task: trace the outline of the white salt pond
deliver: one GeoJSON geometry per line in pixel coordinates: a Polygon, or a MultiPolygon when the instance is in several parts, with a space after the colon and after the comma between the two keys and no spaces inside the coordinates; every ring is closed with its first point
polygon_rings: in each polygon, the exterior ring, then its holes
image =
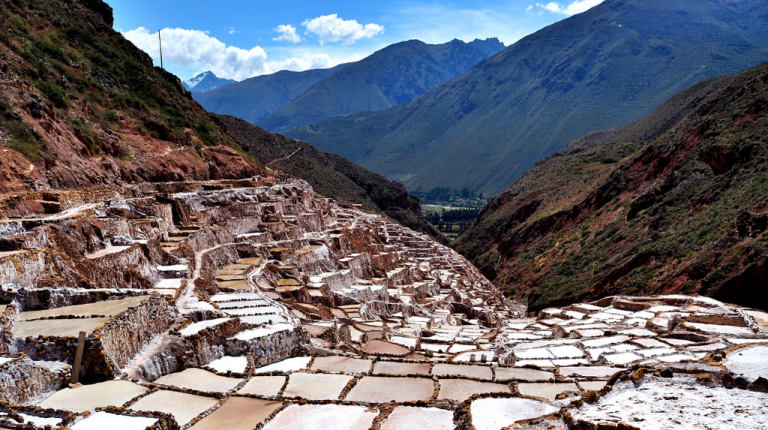
{"type": "Polygon", "coordinates": [[[347,373],[367,373],[371,370],[372,360],[360,359],[338,356],[330,356],[328,357],[315,357],[312,367],[312,370],[319,370],[327,372],[338,373],[342,372],[347,373]]]}
{"type": "Polygon", "coordinates": [[[248,398],[246,397],[230,397],[222,406],[209,415],[198,422],[189,429],[194,430],[252,430],[278,409],[283,403],[279,401],[274,401],[248,398]]]}
{"type": "Polygon", "coordinates": [[[432,374],[436,376],[457,375],[478,378],[488,380],[493,380],[491,367],[486,366],[456,365],[441,363],[437,363],[433,368],[432,374]]]}
{"type": "Polygon", "coordinates": [[[21,312],[16,319],[16,321],[26,321],[43,318],[66,316],[100,316],[107,317],[114,316],[122,312],[147,300],[150,296],[139,296],[135,297],[130,297],[118,300],[110,300],[80,305],[76,305],[50,309],[45,310],[21,312]]]}
{"type": "Polygon", "coordinates": [[[510,393],[509,386],[505,384],[478,381],[463,379],[440,379],[440,388],[438,400],[448,399],[450,400],[463,401],[475,394],[488,393],[510,393]]]}
{"type": "Polygon", "coordinates": [[[723,363],[729,371],[737,375],[742,376],[750,382],[756,380],[759,376],[768,379],[768,345],[764,346],[755,346],[743,348],[728,354],[723,363]]]}
{"type": "Polygon", "coordinates": [[[243,394],[250,394],[270,397],[273,396],[277,396],[285,383],[286,376],[254,376],[237,392],[243,394]]]}
{"type": "Polygon", "coordinates": [[[217,399],[209,397],[198,396],[190,394],[164,390],[160,390],[140,399],[132,405],[128,409],[139,411],[144,411],[148,412],[157,411],[173,415],[180,426],[184,426],[201,414],[211,408],[218,403],[217,399]]]}
{"type": "Polygon", "coordinates": [[[396,408],[381,425],[381,430],[454,430],[453,417],[453,411],[436,408],[431,408],[409,407],[402,406],[396,408]]]}
{"type": "Polygon", "coordinates": [[[580,390],[575,384],[571,383],[518,383],[518,389],[522,395],[542,398],[550,401],[554,401],[557,395],[566,391],[574,391],[579,392],[580,390]]]}
{"type": "Polygon", "coordinates": [[[182,336],[190,336],[198,333],[203,330],[220,324],[226,322],[230,320],[230,318],[217,318],[219,319],[214,319],[202,321],[195,323],[191,324],[180,331],[182,336]]]}
{"type": "Polygon", "coordinates": [[[206,366],[220,373],[225,373],[229,372],[238,373],[244,373],[248,364],[248,358],[244,356],[239,356],[235,357],[231,356],[226,356],[211,362],[206,366]]]}
{"type": "MultiPolygon", "coordinates": [[[[31,423],[35,425],[35,428],[40,427],[50,426],[51,428],[55,428],[59,426],[63,420],[61,418],[51,417],[45,417],[35,416],[24,413],[19,413],[17,414],[24,418],[24,424],[31,423]]],[[[11,420],[8,422],[16,424],[16,420],[11,420]]],[[[0,419],[4,417],[0,416],[0,419]]]]}
{"type": "Polygon", "coordinates": [[[150,390],[132,382],[119,380],[120,381],[110,381],[89,385],[84,385],[75,389],[65,388],[53,394],[39,404],[40,407],[45,408],[67,410],[75,412],[79,412],[90,411],[100,407],[114,406],[119,407],[136,397],[150,390]]]}
{"type": "Polygon", "coordinates": [[[555,376],[550,372],[533,369],[519,368],[497,367],[495,373],[496,381],[505,380],[520,380],[525,381],[548,380],[555,376]]]}
{"type": "Polygon", "coordinates": [[[293,357],[256,369],[254,373],[259,374],[259,373],[282,372],[289,372],[307,369],[312,357],[293,357]]]}
{"type": "Polygon", "coordinates": [[[154,381],[156,384],[191,389],[199,391],[212,392],[226,392],[233,389],[244,380],[220,376],[202,369],[190,368],[177,373],[167,375],[154,381]]]}
{"type": "Polygon", "coordinates": [[[338,400],[341,391],[345,388],[348,382],[352,380],[352,376],[343,375],[323,374],[293,373],[289,377],[289,381],[282,397],[299,397],[311,400],[338,400]]]}
{"type": "Polygon", "coordinates": [[[97,412],[72,426],[72,430],[102,430],[106,429],[117,430],[144,430],[158,422],[157,418],[145,417],[138,417],[113,414],[105,412],[97,412]]]}
{"type": "Polygon", "coordinates": [[[373,371],[374,374],[384,374],[407,375],[429,375],[432,366],[428,363],[406,363],[382,361],[379,361],[375,363],[373,371]]]}
{"type": "Polygon", "coordinates": [[[267,336],[283,331],[293,330],[293,326],[289,324],[275,324],[275,325],[249,330],[244,331],[239,333],[233,337],[234,339],[246,341],[255,339],[267,336]]]}
{"type": "Polygon", "coordinates": [[[430,400],[434,392],[434,383],[431,378],[386,377],[367,376],[362,378],[346,396],[345,400],[350,401],[373,402],[380,403],[392,401],[401,402],[423,400],[423,401],[430,400]]]}
{"type": "Polygon", "coordinates": [[[289,406],[281,412],[264,426],[262,430],[283,430],[287,429],[296,430],[368,430],[377,416],[379,411],[360,406],[334,405],[294,405],[289,406]]]}
{"type": "Polygon", "coordinates": [[[473,401],[470,408],[472,416],[472,423],[477,430],[497,430],[510,425],[519,420],[534,418],[556,412],[559,408],[540,401],[520,398],[487,398],[473,401]]]}

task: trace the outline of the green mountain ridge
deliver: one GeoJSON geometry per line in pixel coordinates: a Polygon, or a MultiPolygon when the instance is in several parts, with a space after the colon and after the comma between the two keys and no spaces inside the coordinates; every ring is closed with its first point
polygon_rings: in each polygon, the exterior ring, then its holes
{"type": "Polygon", "coordinates": [[[283,131],[287,136],[307,141],[325,151],[340,154],[368,168],[404,183],[411,190],[428,190],[437,186],[466,187],[490,196],[500,193],[542,158],[564,147],[568,142],[592,130],[615,127],[643,118],[679,91],[708,78],[737,72],[768,60],[768,4],[754,0],[683,0],[669,3],[660,0],[608,0],[588,11],[559,22],[523,39],[456,78],[442,84],[409,103],[385,110],[343,116],[283,131]]]}

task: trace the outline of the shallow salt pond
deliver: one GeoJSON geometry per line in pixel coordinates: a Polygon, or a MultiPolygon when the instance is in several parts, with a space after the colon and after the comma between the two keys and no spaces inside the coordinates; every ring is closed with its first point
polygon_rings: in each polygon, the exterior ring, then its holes
{"type": "Polygon", "coordinates": [[[496,381],[505,380],[521,380],[526,381],[547,380],[554,377],[553,373],[534,369],[497,367],[495,370],[496,381]]]}
{"type": "Polygon", "coordinates": [[[363,406],[331,405],[294,405],[289,406],[281,412],[264,426],[262,430],[330,430],[368,430],[378,414],[378,410],[370,410],[363,406]]]}
{"type": "Polygon", "coordinates": [[[265,366],[258,368],[253,372],[257,374],[261,373],[280,372],[286,372],[297,371],[307,369],[311,360],[311,357],[293,357],[265,366]]]}
{"type": "Polygon", "coordinates": [[[380,377],[366,376],[361,379],[349,393],[344,400],[350,401],[373,402],[379,403],[388,402],[393,400],[399,402],[423,400],[430,400],[434,392],[434,383],[431,378],[412,378],[380,377]]]}
{"type": "Polygon", "coordinates": [[[240,356],[235,357],[231,356],[225,356],[210,363],[206,366],[220,373],[225,373],[229,372],[240,373],[244,373],[248,364],[248,357],[240,356]]]}
{"type": "Polygon", "coordinates": [[[436,408],[431,408],[409,407],[402,406],[396,408],[381,425],[381,430],[454,430],[453,417],[453,411],[436,408]]]}
{"type": "Polygon", "coordinates": [[[47,336],[64,337],[68,336],[77,337],[80,331],[84,331],[88,335],[101,326],[113,318],[86,318],[84,319],[56,319],[50,320],[20,321],[15,323],[12,328],[12,333],[17,337],[21,338],[43,336],[47,336]]]}
{"type": "Polygon", "coordinates": [[[207,320],[191,324],[180,331],[181,336],[190,336],[198,333],[203,330],[220,324],[226,322],[230,320],[230,318],[219,318],[215,319],[207,320]]]}
{"type": "Polygon", "coordinates": [[[374,365],[373,374],[416,375],[416,374],[423,375],[429,375],[432,366],[428,363],[405,363],[395,362],[379,361],[374,365]]]}
{"type": "Polygon", "coordinates": [[[341,372],[348,373],[367,373],[371,370],[372,360],[360,359],[338,356],[330,356],[328,357],[315,357],[314,362],[312,366],[312,370],[318,370],[335,373],[341,372]]]}
{"type": "Polygon", "coordinates": [[[180,426],[184,426],[201,414],[211,408],[217,403],[217,399],[172,391],[160,390],[142,398],[129,407],[131,410],[151,412],[156,411],[167,413],[173,415],[180,426]]]}
{"type": "Polygon", "coordinates": [[[154,383],[168,386],[172,386],[208,392],[226,392],[234,388],[242,382],[242,379],[231,378],[217,375],[202,369],[190,368],[183,371],[165,376],[154,381],[154,383]]]}
{"type": "Polygon", "coordinates": [[[285,383],[287,377],[283,376],[257,376],[252,378],[246,383],[244,387],[237,391],[242,394],[249,394],[265,396],[277,396],[285,383]]]}
{"type": "Polygon", "coordinates": [[[148,391],[148,389],[144,387],[129,381],[109,381],[90,385],[84,385],[76,389],[65,388],[55,393],[37,405],[43,408],[59,409],[77,412],[81,412],[93,410],[99,407],[115,406],[119,407],[136,397],[148,391]]]}
{"type": "Polygon", "coordinates": [[[192,430],[251,430],[267,418],[281,406],[283,402],[232,396],[221,407],[191,427],[192,430]]]}
{"type": "Polygon", "coordinates": [[[144,301],[148,300],[149,296],[138,296],[117,300],[111,300],[98,302],[87,304],[62,307],[44,310],[21,312],[16,319],[16,321],[27,321],[35,319],[64,316],[100,316],[109,317],[114,316],[126,310],[130,307],[136,306],[144,301]]]}
{"type": "Polygon", "coordinates": [[[737,375],[743,376],[751,382],[760,377],[768,379],[768,346],[760,345],[745,348],[729,353],[723,363],[727,369],[737,375]]]}
{"type": "Polygon", "coordinates": [[[351,376],[344,375],[326,374],[293,373],[289,377],[289,381],[282,397],[299,397],[311,400],[338,400],[342,390],[346,387],[347,383],[353,379],[351,376]]]}
{"type": "Polygon", "coordinates": [[[607,381],[583,381],[578,384],[585,390],[591,390],[598,391],[602,389],[607,383],[607,381]]]}
{"type": "Polygon", "coordinates": [[[488,380],[492,380],[492,371],[490,367],[482,366],[460,365],[456,365],[441,363],[437,363],[433,369],[432,374],[437,376],[456,375],[461,375],[461,376],[478,378],[488,380]]]}
{"type": "Polygon", "coordinates": [[[574,383],[521,383],[517,385],[521,394],[526,396],[537,397],[552,401],[554,401],[557,394],[559,394],[565,391],[573,391],[580,392],[579,388],[574,383]]]}
{"type": "Polygon", "coordinates": [[[158,419],[149,417],[138,417],[113,414],[105,412],[96,412],[87,418],[78,422],[72,426],[72,430],[102,430],[106,429],[119,430],[144,430],[157,423],[158,419]]]}
{"type": "Polygon", "coordinates": [[[622,369],[604,366],[594,366],[592,367],[562,367],[559,369],[562,376],[567,377],[574,376],[604,378],[609,377],[623,370],[622,369]]]}
{"type": "Polygon", "coordinates": [[[520,398],[487,398],[473,401],[470,407],[470,411],[472,415],[472,423],[476,430],[497,430],[510,425],[519,420],[535,418],[541,416],[557,412],[559,408],[540,401],[520,398]]]}
{"type": "Polygon", "coordinates": [[[448,399],[451,400],[463,401],[475,394],[488,393],[510,393],[509,386],[504,384],[461,379],[440,379],[440,391],[438,396],[438,400],[448,399]]]}

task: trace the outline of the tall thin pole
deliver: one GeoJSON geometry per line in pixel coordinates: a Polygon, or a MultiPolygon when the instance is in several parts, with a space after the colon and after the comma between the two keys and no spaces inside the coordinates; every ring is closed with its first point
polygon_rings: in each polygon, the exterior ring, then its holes
{"type": "Polygon", "coordinates": [[[159,44],[160,50],[161,68],[165,69],[164,68],[163,65],[162,46],[161,32],[162,31],[158,30],[159,44]]]}

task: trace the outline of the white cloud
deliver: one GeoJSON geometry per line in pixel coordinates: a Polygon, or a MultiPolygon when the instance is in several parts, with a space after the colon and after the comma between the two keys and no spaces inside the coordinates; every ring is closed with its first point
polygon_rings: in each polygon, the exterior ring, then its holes
{"type": "Polygon", "coordinates": [[[307,33],[313,33],[318,37],[321,44],[340,41],[344,44],[353,44],[356,40],[364,38],[370,38],[384,31],[384,27],[377,24],[372,23],[364,25],[360,24],[355,20],[344,20],[338,17],[337,14],[331,14],[305,21],[301,24],[307,29],[307,33]]]}
{"type": "Polygon", "coordinates": [[[296,34],[296,28],[290,25],[280,25],[274,30],[281,34],[271,40],[278,41],[286,41],[292,43],[298,43],[302,40],[300,36],[296,34]]]}
{"type": "Polygon", "coordinates": [[[537,6],[547,10],[551,12],[570,16],[584,12],[602,3],[604,0],[577,0],[566,6],[563,6],[555,2],[544,4],[537,3],[537,6]]]}
{"type": "Polygon", "coordinates": [[[533,9],[533,5],[529,5],[525,10],[527,11],[525,12],[529,12],[533,9]]]}
{"type": "MultiPolygon", "coordinates": [[[[240,80],[259,75],[272,73],[281,70],[290,70],[299,71],[316,68],[324,68],[333,65],[328,54],[307,54],[306,58],[294,57],[281,61],[267,61],[267,54],[261,47],[257,46],[249,50],[227,45],[202,31],[176,28],[162,30],[163,50],[163,59],[166,64],[194,68],[199,72],[210,70],[219,77],[240,80]]],[[[144,26],[123,33],[124,37],[155,59],[159,61],[159,51],[157,33],[150,33],[144,26]]]]}
{"type": "Polygon", "coordinates": [[[235,29],[237,28],[233,27],[228,27],[227,30],[228,34],[233,35],[241,32],[235,29]]]}

